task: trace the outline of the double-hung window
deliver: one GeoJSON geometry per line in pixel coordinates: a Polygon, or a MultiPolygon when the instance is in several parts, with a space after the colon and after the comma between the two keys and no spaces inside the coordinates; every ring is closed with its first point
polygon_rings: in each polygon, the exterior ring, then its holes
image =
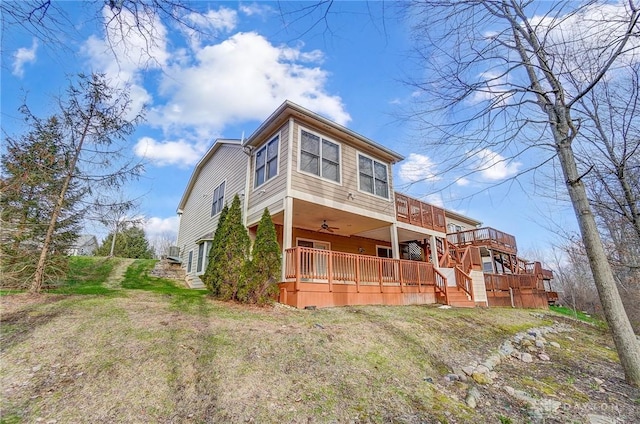
{"type": "Polygon", "coordinates": [[[196,271],[198,274],[202,272],[203,268],[204,254],[205,243],[200,243],[198,246],[198,251],[197,264],[196,271]]]}
{"type": "Polygon", "coordinates": [[[340,183],[340,145],[330,141],[308,131],[301,130],[300,170],[304,172],[313,174],[322,178],[340,183]]]}
{"type": "Polygon", "coordinates": [[[358,155],[359,177],[359,186],[360,190],[366,192],[388,199],[389,195],[388,170],[386,164],[377,161],[361,154],[358,155]]]}
{"type": "Polygon", "coordinates": [[[189,251],[188,255],[187,272],[190,273],[192,269],[193,254],[193,250],[189,251]]]}
{"type": "Polygon", "coordinates": [[[222,182],[219,186],[215,188],[213,195],[212,207],[211,212],[211,217],[221,212],[223,208],[224,204],[225,188],[225,182],[222,182]]]}
{"type": "Polygon", "coordinates": [[[277,136],[266,144],[256,152],[255,165],[255,187],[258,187],[271,178],[275,177],[278,172],[278,153],[279,137],[277,136]]]}

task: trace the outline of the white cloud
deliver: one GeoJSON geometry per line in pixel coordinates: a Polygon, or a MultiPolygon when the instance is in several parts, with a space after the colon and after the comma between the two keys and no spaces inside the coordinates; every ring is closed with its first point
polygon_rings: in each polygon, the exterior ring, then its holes
{"type": "Polygon", "coordinates": [[[441,178],[436,175],[436,164],[427,156],[415,153],[411,153],[407,159],[401,164],[398,174],[401,180],[405,182],[435,181],[441,178]]]}
{"type": "Polygon", "coordinates": [[[439,193],[434,193],[428,195],[424,197],[424,201],[434,206],[438,206],[439,207],[444,208],[444,202],[441,194],[439,193]]]}
{"type": "Polygon", "coordinates": [[[466,186],[470,184],[470,182],[468,179],[463,177],[460,177],[455,180],[456,185],[461,186],[466,186]]]}
{"type": "Polygon", "coordinates": [[[483,149],[469,155],[475,158],[476,169],[483,178],[492,181],[502,180],[513,176],[517,174],[522,164],[514,160],[508,159],[499,154],[488,149],[483,149]]]}
{"type": "Polygon", "coordinates": [[[92,36],[85,42],[82,52],[88,57],[92,68],[105,74],[108,80],[117,88],[128,88],[131,102],[132,117],[140,112],[143,106],[151,103],[152,97],[143,85],[143,71],[162,68],[166,65],[170,55],[167,50],[167,30],[158,18],[144,14],[140,14],[138,23],[130,12],[123,9],[116,18],[110,8],[103,7],[103,18],[106,25],[105,39],[92,36]]]}
{"type": "Polygon", "coordinates": [[[487,101],[491,101],[500,106],[504,106],[507,102],[510,95],[509,91],[513,88],[508,82],[506,76],[493,72],[484,72],[479,75],[482,85],[476,88],[469,100],[471,104],[475,104],[487,101]]]}
{"type": "Polygon", "coordinates": [[[261,4],[255,2],[250,4],[244,4],[240,5],[239,10],[243,13],[248,16],[253,16],[255,15],[265,17],[269,15],[273,12],[273,8],[267,5],[261,4]]]}
{"type": "Polygon", "coordinates": [[[168,218],[152,217],[146,220],[145,219],[144,228],[147,239],[152,240],[159,237],[165,237],[167,236],[174,239],[177,234],[179,226],[179,219],[176,215],[168,218]]]}
{"type": "MultiPolygon", "coordinates": [[[[556,61],[554,67],[559,67],[558,72],[570,72],[575,78],[582,79],[586,82],[591,80],[591,73],[599,69],[610,59],[610,55],[618,45],[617,40],[621,39],[627,28],[631,11],[629,7],[630,2],[620,0],[616,2],[606,3],[595,2],[584,7],[579,8],[577,12],[557,17],[547,16],[536,16],[531,19],[532,25],[540,35],[544,35],[545,43],[558,57],[562,57],[563,61],[556,61]]],[[[623,62],[631,63],[640,61],[640,39],[632,36],[619,60],[623,62]]]]}
{"type": "Polygon", "coordinates": [[[34,37],[31,48],[19,48],[13,55],[14,59],[13,66],[13,74],[21,79],[24,75],[24,65],[27,63],[34,63],[36,60],[36,53],[38,46],[37,40],[34,37]]]}
{"type": "Polygon", "coordinates": [[[210,10],[203,14],[199,13],[190,13],[183,18],[187,24],[181,27],[189,40],[190,45],[193,50],[199,50],[204,39],[214,37],[223,32],[229,32],[234,30],[238,23],[238,14],[235,10],[223,7],[221,7],[217,10],[210,10]]]}
{"type": "Polygon", "coordinates": [[[135,154],[153,163],[158,166],[173,165],[186,166],[195,164],[201,158],[207,147],[195,145],[183,140],[159,142],[150,137],[141,137],[134,147],[135,154]]]}
{"type": "Polygon", "coordinates": [[[286,99],[300,104],[343,125],[349,122],[351,118],[345,110],[340,97],[328,94],[324,88],[328,75],[327,71],[295,62],[296,58],[306,61],[312,58],[319,59],[318,52],[303,53],[300,47],[275,46],[258,33],[237,33],[219,44],[206,46],[196,52],[197,63],[191,67],[174,66],[167,70],[161,85],[161,92],[169,98],[168,102],[151,110],[148,121],[170,132],[189,126],[204,134],[220,132],[227,125],[234,122],[263,119],[286,99]]]}
{"type": "Polygon", "coordinates": [[[203,30],[207,29],[217,31],[224,31],[228,32],[233,30],[237,27],[238,20],[237,11],[228,8],[222,7],[216,11],[217,10],[210,10],[203,14],[191,13],[184,18],[190,22],[195,26],[203,30]]]}

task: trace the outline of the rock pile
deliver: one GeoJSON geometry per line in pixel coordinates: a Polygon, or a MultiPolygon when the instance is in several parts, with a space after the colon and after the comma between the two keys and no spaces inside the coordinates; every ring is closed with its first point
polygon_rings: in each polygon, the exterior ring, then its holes
{"type": "Polygon", "coordinates": [[[180,282],[184,282],[185,278],[185,272],[182,268],[179,263],[172,262],[166,259],[161,259],[163,260],[158,261],[155,266],[149,273],[150,276],[158,277],[163,278],[174,280],[180,282]]]}
{"type": "MultiPolygon", "coordinates": [[[[471,384],[467,392],[465,403],[472,408],[476,408],[481,395],[478,385],[493,384],[498,375],[495,368],[504,361],[518,361],[524,363],[531,363],[535,361],[550,361],[551,357],[547,352],[547,347],[560,348],[558,343],[546,340],[545,335],[572,331],[572,327],[566,324],[556,323],[550,326],[532,328],[524,332],[520,332],[502,343],[496,352],[482,361],[473,361],[467,366],[463,367],[460,373],[445,375],[445,381],[460,381],[465,382],[471,380],[477,384],[471,384]]],[[[560,408],[561,403],[555,400],[534,398],[522,391],[507,386],[503,389],[509,395],[528,406],[529,414],[534,422],[538,422],[555,413],[560,408]]]]}

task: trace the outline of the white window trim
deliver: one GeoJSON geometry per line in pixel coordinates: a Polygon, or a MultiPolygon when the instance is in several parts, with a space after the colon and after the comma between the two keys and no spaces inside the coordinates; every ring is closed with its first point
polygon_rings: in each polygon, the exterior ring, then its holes
{"type": "Polygon", "coordinates": [[[209,252],[211,248],[212,244],[212,240],[205,240],[200,243],[198,243],[198,253],[199,251],[199,247],[202,243],[203,247],[202,269],[198,272],[197,265],[197,260],[196,263],[196,275],[201,275],[205,273],[208,265],[208,260],[209,252]]]}
{"type": "MultiPolygon", "coordinates": [[[[223,183],[224,185],[224,190],[225,192],[223,198],[223,205],[219,212],[216,213],[211,215],[212,218],[219,215],[224,207],[225,202],[226,204],[227,198],[226,194],[227,190],[227,181],[226,179],[222,181],[214,188],[214,189],[212,193],[212,197],[215,192],[215,190],[221,186],[223,183]]],[[[211,204],[211,210],[213,207],[213,198],[211,204]]]]}
{"type": "MultiPolygon", "coordinates": [[[[334,140],[308,128],[298,125],[298,150],[297,171],[302,174],[311,176],[336,185],[342,186],[343,173],[342,168],[343,162],[342,151],[343,153],[342,144],[334,140]],[[317,136],[320,138],[320,144],[325,140],[338,146],[339,152],[339,164],[338,162],[339,181],[335,181],[316,174],[301,170],[302,141],[302,131],[304,131],[317,136]]],[[[320,145],[319,147],[320,172],[322,172],[322,146],[320,145]]]]}
{"type": "Polygon", "coordinates": [[[381,245],[376,245],[376,257],[381,257],[379,256],[378,255],[378,249],[384,249],[388,250],[390,255],[389,256],[388,258],[393,258],[393,249],[391,246],[381,245]]]}
{"type": "Polygon", "coordinates": [[[331,251],[331,242],[313,239],[306,238],[300,237],[296,237],[296,241],[295,246],[298,247],[298,243],[299,241],[303,241],[310,242],[314,244],[314,249],[316,243],[320,243],[328,245],[328,251],[331,251]]]}
{"type": "Polygon", "coordinates": [[[253,192],[257,191],[270,181],[275,179],[279,176],[281,165],[280,167],[281,153],[281,146],[282,148],[280,133],[276,133],[273,137],[268,138],[268,141],[266,142],[252,153],[253,158],[253,167],[252,171],[253,185],[253,192]],[[266,166],[267,164],[265,156],[265,179],[261,185],[257,185],[256,171],[257,167],[256,165],[258,152],[264,149],[266,153],[269,143],[277,139],[278,141],[278,155],[276,163],[276,174],[272,177],[266,180],[266,166]]]}
{"type": "Polygon", "coordinates": [[[196,275],[201,275],[203,271],[202,270],[204,263],[204,251],[206,247],[204,242],[202,243],[198,243],[197,246],[196,270],[196,275]],[[202,255],[200,254],[200,250],[202,246],[202,255]]]}
{"type": "Polygon", "coordinates": [[[380,199],[383,199],[387,201],[391,201],[392,197],[391,181],[390,180],[389,166],[388,164],[362,152],[356,150],[356,154],[357,182],[358,192],[380,199]],[[374,169],[374,193],[371,193],[360,188],[360,181],[359,158],[360,155],[373,161],[374,169]],[[384,197],[376,194],[375,191],[375,162],[378,162],[386,167],[387,179],[387,189],[388,197],[384,197]]]}

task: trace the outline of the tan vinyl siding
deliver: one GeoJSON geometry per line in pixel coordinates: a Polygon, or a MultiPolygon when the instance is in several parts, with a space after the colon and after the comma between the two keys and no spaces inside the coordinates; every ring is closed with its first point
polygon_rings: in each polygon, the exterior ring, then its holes
{"type": "MultiPolygon", "coordinates": [[[[264,143],[254,149],[251,160],[249,178],[249,195],[248,208],[250,212],[258,205],[262,203],[269,197],[275,197],[286,190],[287,158],[287,153],[289,146],[288,140],[289,136],[288,131],[288,124],[285,124],[275,133],[264,139],[264,143]],[[259,187],[255,188],[255,153],[279,133],[279,138],[278,175],[265,182],[259,187]]],[[[243,165],[243,173],[246,168],[243,165]]]]}
{"type": "Polygon", "coordinates": [[[245,187],[247,157],[239,146],[222,145],[201,170],[184,206],[180,222],[178,237],[178,245],[183,266],[186,271],[189,251],[193,249],[193,255],[191,275],[195,276],[198,257],[198,248],[196,241],[215,231],[220,214],[211,217],[213,190],[225,181],[225,195],[224,200],[226,204],[230,205],[235,194],[243,192],[245,187]]]}
{"type": "Polygon", "coordinates": [[[299,146],[300,124],[295,120],[293,133],[292,178],[291,185],[292,189],[325,199],[328,201],[335,202],[394,217],[395,212],[393,200],[391,165],[378,157],[372,152],[359,150],[343,139],[337,138],[336,134],[329,135],[305,123],[302,127],[327,138],[331,141],[340,144],[341,158],[340,168],[341,172],[341,179],[340,184],[312,175],[300,172],[298,168],[300,150],[299,146]],[[387,163],[389,188],[389,200],[359,191],[358,180],[357,155],[359,151],[383,163],[387,163]],[[349,193],[354,195],[353,199],[348,198],[349,193]]]}
{"type": "MultiPolygon", "coordinates": [[[[249,209],[248,213],[247,221],[247,225],[252,225],[260,221],[264,208],[259,205],[254,209],[249,209]]],[[[284,204],[283,199],[278,199],[274,201],[267,204],[266,206],[272,216],[284,209],[284,204]]]]}
{"type": "Polygon", "coordinates": [[[476,227],[472,226],[467,222],[460,220],[447,216],[446,215],[447,231],[448,233],[453,231],[450,230],[450,226],[453,225],[461,227],[461,231],[471,230],[472,229],[476,227]]]}

